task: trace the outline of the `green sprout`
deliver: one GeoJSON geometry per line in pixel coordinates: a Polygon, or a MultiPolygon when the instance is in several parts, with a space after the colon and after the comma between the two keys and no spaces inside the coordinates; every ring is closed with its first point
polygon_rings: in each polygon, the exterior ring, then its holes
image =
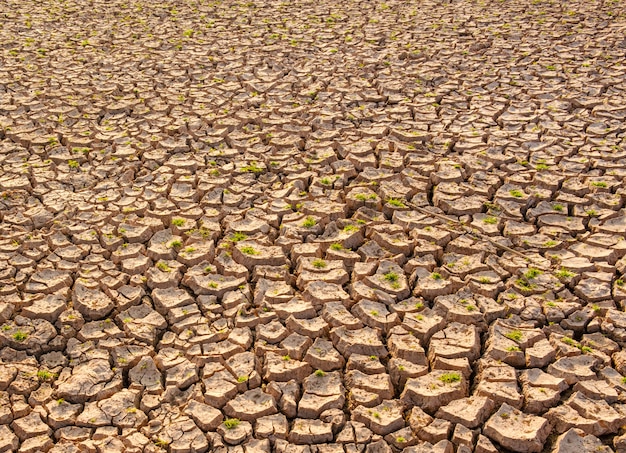
{"type": "Polygon", "coordinates": [[[244,172],[251,172],[256,174],[264,172],[262,168],[257,166],[257,164],[253,162],[249,165],[242,168],[241,171],[244,172]]]}
{"type": "Polygon", "coordinates": [[[238,242],[245,240],[248,236],[244,233],[238,232],[234,232],[229,238],[230,241],[235,243],[238,242]]]}
{"type": "Polygon", "coordinates": [[[244,246],[240,248],[240,250],[241,252],[247,255],[259,255],[260,253],[254,247],[250,246],[244,246]]]}
{"type": "Polygon", "coordinates": [[[559,278],[570,278],[575,276],[575,274],[567,269],[563,267],[560,270],[555,273],[556,277],[559,278]]]}
{"type": "Polygon", "coordinates": [[[405,208],[406,206],[402,201],[402,200],[395,198],[389,198],[387,201],[388,204],[395,207],[401,208],[405,208]]]}
{"type": "Polygon", "coordinates": [[[18,342],[22,342],[26,340],[28,338],[28,334],[19,330],[12,335],[12,337],[13,339],[18,342]]]}
{"type": "Polygon", "coordinates": [[[175,249],[182,247],[183,244],[182,243],[180,240],[174,240],[170,242],[169,246],[172,248],[177,248],[175,249]]]}
{"type": "Polygon", "coordinates": [[[514,330],[504,335],[507,338],[516,342],[521,342],[523,338],[523,333],[519,330],[514,330]]]}
{"type": "Polygon", "coordinates": [[[444,383],[447,384],[458,382],[462,379],[459,373],[455,372],[449,372],[451,373],[446,373],[440,376],[438,379],[444,383]]]}
{"type": "Polygon", "coordinates": [[[41,381],[47,381],[54,377],[55,377],[55,373],[53,373],[47,370],[39,370],[37,373],[37,378],[41,381]]]}
{"type": "Polygon", "coordinates": [[[177,227],[180,227],[184,225],[185,221],[185,219],[181,218],[174,218],[173,220],[172,218],[171,224],[177,227]]]}
{"type": "Polygon", "coordinates": [[[327,265],[326,261],[322,259],[315,259],[312,263],[313,267],[317,268],[318,269],[322,269],[326,267],[327,265]]]}
{"type": "Polygon", "coordinates": [[[535,268],[529,268],[527,272],[523,276],[527,279],[531,279],[535,278],[543,273],[543,272],[535,268]]]}
{"type": "Polygon", "coordinates": [[[302,226],[302,227],[309,228],[310,228],[314,227],[317,223],[317,222],[313,217],[309,216],[303,221],[302,226]]]}
{"type": "Polygon", "coordinates": [[[168,264],[163,261],[159,261],[157,264],[157,268],[163,272],[171,272],[172,269],[171,268],[168,264]]]}

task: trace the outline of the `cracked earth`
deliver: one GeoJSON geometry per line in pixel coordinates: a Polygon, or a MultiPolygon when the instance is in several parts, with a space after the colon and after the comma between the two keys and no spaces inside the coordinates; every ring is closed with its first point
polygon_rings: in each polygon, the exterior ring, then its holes
{"type": "Polygon", "coordinates": [[[357,453],[626,452],[626,146],[626,9],[622,1],[371,1],[3,0],[0,4],[0,452],[357,453]]]}

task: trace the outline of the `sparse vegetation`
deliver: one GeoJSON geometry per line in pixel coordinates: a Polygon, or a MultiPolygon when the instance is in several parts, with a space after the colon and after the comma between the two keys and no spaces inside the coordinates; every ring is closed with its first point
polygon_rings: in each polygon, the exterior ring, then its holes
{"type": "Polygon", "coordinates": [[[249,246],[244,246],[240,248],[240,250],[243,254],[250,255],[258,255],[261,253],[254,248],[255,247],[249,246]]]}
{"type": "Polygon", "coordinates": [[[516,342],[521,342],[523,338],[523,333],[519,330],[514,330],[510,332],[509,332],[504,335],[507,338],[516,342]]]}
{"type": "Polygon", "coordinates": [[[171,272],[172,270],[170,266],[165,262],[163,261],[158,261],[156,265],[158,269],[162,271],[163,272],[171,272]]]}
{"type": "Polygon", "coordinates": [[[240,420],[236,418],[228,418],[224,420],[224,427],[229,430],[231,430],[237,428],[240,424],[240,420]]]}
{"type": "Polygon", "coordinates": [[[307,228],[312,228],[317,225],[317,222],[313,217],[309,216],[305,218],[305,219],[302,223],[302,227],[307,228]]]}
{"type": "Polygon", "coordinates": [[[13,339],[18,342],[23,342],[28,338],[28,334],[27,333],[20,330],[17,330],[12,336],[13,339]]]}
{"type": "Polygon", "coordinates": [[[570,271],[563,267],[560,270],[555,273],[555,276],[558,278],[562,279],[566,279],[574,277],[575,275],[574,273],[570,271]]]}
{"type": "Polygon", "coordinates": [[[438,379],[442,382],[446,384],[450,384],[458,382],[461,380],[461,376],[459,373],[455,372],[450,372],[448,373],[442,374],[438,379]]]}
{"type": "Polygon", "coordinates": [[[230,235],[229,240],[234,243],[246,240],[249,237],[244,233],[238,232],[234,232],[234,233],[230,235]]]}

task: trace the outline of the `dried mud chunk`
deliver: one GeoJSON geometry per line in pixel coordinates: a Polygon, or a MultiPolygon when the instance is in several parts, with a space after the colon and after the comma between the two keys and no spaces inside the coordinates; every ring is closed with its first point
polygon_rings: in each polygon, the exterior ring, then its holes
{"type": "Polygon", "coordinates": [[[289,442],[301,445],[319,444],[332,441],[334,436],[333,435],[331,423],[325,423],[320,420],[316,420],[300,419],[298,418],[293,421],[288,437],[289,442]]]}
{"type": "Polygon", "coordinates": [[[286,417],[282,414],[273,415],[262,417],[256,420],[254,431],[256,436],[263,438],[268,438],[273,441],[277,439],[286,439],[288,430],[288,422],[286,417]]]}
{"type": "Polygon", "coordinates": [[[344,357],[348,358],[353,354],[359,354],[369,356],[386,357],[388,353],[375,330],[368,327],[362,329],[348,330],[344,327],[339,327],[331,330],[330,334],[334,345],[337,349],[344,357]]]}
{"type": "Polygon", "coordinates": [[[436,417],[448,420],[454,423],[462,424],[470,429],[475,429],[484,423],[493,413],[496,407],[495,403],[490,399],[486,397],[474,396],[453,401],[445,406],[440,407],[436,414],[436,417]]]}
{"type": "Polygon", "coordinates": [[[259,387],[239,395],[225,405],[223,409],[225,414],[231,417],[247,421],[253,421],[260,417],[274,414],[278,412],[275,399],[270,395],[263,392],[259,387]]]}
{"type": "Polygon", "coordinates": [[[344,305],[338,302],[329,302],[323,305],[322,316],[327,323],[332,327],[344,327],[348,329],[359,329],[363,327],[363,325],[361,321],[350,313],[344,305]]]}
{"type": "Polygon", "coordinates": [[[543,368],[555,360],[556,356],[556,352],[548,340],[541,340],[533,345],[532,347],[525,350],[525,354],[526,366],[529,368],[543,368]]]}
{"type": "Polygon", "coordinates": [[[290,330],[295,332],[301,335],[313,338],[321,337],[326,335],[328,331],[328,325],[321,316],[309,319],[300,319],[290,316],[286,321],[286,327],[290,330]]]}
{"type": "Polygon", "coordinates": [[[230,372],[227,372],[222,366],[220,370],[209,370],[206,365],[203,374],[202,381],[204,385],[204,403],[213,407],[221,408],[238,393],[238,388],[235,379],[230,372]]]}
{"type": "Polygon", "coordinates": [[[246,285],[246,278],[215,274],[202,275],[187,273],[183,279],[182,283],[193,291],[195,295],[212,295],[221,298],[228,292],[237,290],[242,285],[246,285]]]}
{"type": "Polygon", "coordinates": [[[601,440],[592,435],[586,435],[583,430],[572,428],[565,433],[558,437],[554,448],[553,453],[567,453],[576,451],[582,453],[612,453],[610,447],[603,445],[601,440]]]}
{"type": "Polygon", "coordinates": [[[315,342],[310,346],[304,358],[304,361],[309,363],[313,368],[325,371],[330,371],[338,369],[342,369],[345,363],[345,359],[339,354],[330,341],[320,338],[316,338],[315,342]]]}
{"type": "Polygon", "coordinates": [[[468,390],[468,383],[466,378],[457,372],[452,372],[435,370],[427,375],[407,380],[405,387],[401,395],[401,400],[406,404],[413,404],[418,406],[428,413],[434,413],[442,406],[444,406],[455,400],[466,397],[468,390]]]}
{"type": "Polygon", "coordinates": [[[480,338],[478,330],[475,326],[456,323],[451,323],[443,331],[435,333],[431,338],[429,347],[428,356],[431,363],[438,357],[450,359],[461,358],[466,357],[472,362],[477,359],[480,354],[480,338]]]}
{"type": "Polygon", "coordinates": [[[363,322],[367,326],[380,329],[384,332],[388,332],[393,326],[399,324],[399,316],[395,313],[390,313],[385,305],[380,303],[367,300],[362,300],[352,307],[352,314],[363,322]]]}
{"type": "Polygon", "coordinates": [[[144,389],[148,393],[159,393],[163,390],[162,377],[154,361],[151,357],[142,357],[138,364],[129,371],[130,388],[144,389]]]}
{"type": "Polygon", "coordinates": [[[405,423],[403,416],[403,406],[401,402],[397,400],[387,400],[376,406],[371,408],[367,408],[360,406],[352,411],[352,420],[358,422],[365,424],[372,432],[383,436],[398,430],[404,427],[405,423]]]}
{"type": "Polygon", "coordinates": [[[55,328],[51,323],[43,319],[36,319],[30,320],[21,316],[16,316],[14,320],[5,324],[0,332],[0,343],[18,350],[25,350],[32,354],[37,354],[51,349],[51,342],[57,337],[55,328]]]}
{"type": "Polygon", "coordinates": [[[73,283],[71,275],[65,271],[46,269],[34,273],[24,287],[24,292],[29,293],[36,293],[51,294],[70,287],[73,283]]]}
{"type": "Polygon", "coordinates": [[[611,283],[594,278],[582,278],[575,287],[574,293],[582,299],[590,303],[600,302],[600,301],[611,298],[611,283]]]}
{"type": "Polygon", "coordinates": [[[155,308],[160,314],[165,316],[172,309],[189,305],[194,303],[193,299],[187,292],[182,289],[176,288],[155,288],[151,293],[155,308]]]}
{"type": "Polygon", "coordinates": [[[624,421],[624,415],[619,413],[604,401],[590,399],[581,393],[576,391],[564,404],[551,409],[544,416],[550,420],[558,433],[563,433],[572,428],[580,429],[589,434],[600,436],[607,434],[615,433],[619,427],[624,421]]]}
{"type": "Polygon", "coordinates": [[[530,415],[526,415],[514,408],[504,403],[500,408],[486,423],[484,429],[484,434],[504,447],[517,452],[541,452],[552,427],[546,418],[530,415]]]}
{"type": "Polygon", "coordinates": [[[356,388],[361,389],[376,395],[379,400],[390,399],[394,396],[394,392],[390,377],[386,374],[365,374],[358,370],[350,370],[345,377],[345,382],[347,387],[352,390],[356,388]]]}
{"type": "Polygon", "coordinates": [[[277,246],[272,247],[264,246],[254,242],[246,241],[240,241],[233,249],[233,258],[236,262],[245,266],[248,270],[252,270],[255,266],[262,265],[280,266],[286,264],[286,258],[281,248],[277,246]]]}
{"type": "Polygon", "coordinates": [[[346,306],[351,297],[343,289],[341,285],[320,281],[313,281],[307,285],[306,289],[303,291],[302,296],[304,300],[312,304],[317,309],[322,308],[326,303],[333,302],[340,302],[346,306]]]}
{"type": "Polygon", "coordinates": [[[413,291],[414,296],[423,297],[428,300],[433,300],[439,296],[451,294],[458,290],[463,286],[463,282],[456,277],[446,278],[437,273],[434,273],[429,276],[418,279],[413,291]]]}
{"type": "Polygon", "coordinates": [[[115,306],[113,302],[107,295],[100,291],[90,289],[82,284],[77,283],[74,288],[72,295],[72,299],[75,309],[88,321],[92,321],[101,319],[107,316],[112,311],[115,306]]]}
{"type": "Polygon", "coordinates": [[[142,342],[152,345],[156,344],[159,335],[168,325],[164,317],[147,305],[141,304],[142,305],[133,306],[119,314],[116,319],[122,323],[126,334],[142,342]]]}
{"type": "Polygon", "coordinates": [[[523,396],[519,393],[519,389],[515,370],[512,366],[505,365],[499,366],[490,366],[485,368],[480,375],[480,381],[475,391],[475,395],[487,397],[498,403],[505,403],[517,408],[521,408],[523,403],[523,396]]]}
{"type": "Polygon", "coordinates": [[[19,440],[17,436],[10,430],[8,426],[4,425],[0,425],[0,452],[17,451],[19,444],[19,440]]]}
{"type": "Polygon", "coordinates": [[[388,344],[390,354],[394,357],[406,360],[417,365],[426,365],[428,364],[424,350],[419,341],[412,335],[407,334],[405,335],[396,334],[394,333],[387,338],[387,346],[388,344]]]}
{"type": "MultiPolygon", "coordinates": [[[[183,452],[194,451],[199,453],[203,453],[207,451],[209,447],[208,442],[205,436],[202,432],[188,416],[181,414],[175,411],[168,415],[159,413],[159,419],[154,423],[142,428],[142,433],[156,444],[167,445],[169,451],[183,452]]],[[[158,411],[165,411],[161,407],[158,411]]],[[[172,410],[172,407],[166,409],[172,410]]]]}
{"type": "Polygon", "coordinates": [[[44,435],[50,435],[53,431],[42,420],[40,414],[36,412],[33,412],[29,415],[15,420],[11,423],[11,427],[15,433],[23,443],[27,439],[35,436],[44,435]]]}
{"type": "Polygon", "coordinates": [[[61,297],[50,295],[37,300],[31,305],[22,309],[22,315],[31,318],[40,318],[51,322],[55,322],[60,314],[66,309],[66,303],[61,297]]]}
{"type": "Polygon", "coordinates": [[[444,329],[446,324],[445,319],[429,309],[427,309],[420,312],[412,313],[407,313],[404,317],[402,325],[403,328],[412,333],[418,338],[421,344],[426,345],[429,343],[431,337],[434,333],[444,329]]]}
{"type": "Polygon", "coordinates": [[[307,362],[303,362],[293,359],[287,355],[282,356],[272,353],[267,353],[265,358],[264,371],[264,378],[269,381],[280,381],[285,382],[295,378],[298,382],[302,382],[306,376],[310,374],[312,370],[311,366],[307,362]]]}
{"type": "Polygon", "coordinates": [[[564,357],[559,359],[548,367],[548,373],[554,376],[563,378],[570,386],[581,380],[591,380],[596,379],[596,374],[594,370],[597,364],[597,359],[588,355],[579,355],[581,356],[569,357],[564,357]]]}
{"type": "Polygon", "coordinates": [[[75,403],[83,403],[98,397],[109,389],[116,385],[113,379],[115,373],[111,369],[108,360],[100,359],[96,359],[75,366],[71,374],[64,380],[59,379],[57,390],[58,395],[68,401],[75,403]]]}
{"type": "Polygon", "coordinates": [[[345,403],[345,390],[341,382],[340,376],[338,372],[324,373],[316,372],[304,380],[303,387],[303,394],[298,405],[298,417],[303,418],[319,418],[322,413],[329,409],[342,409],[345,403]]]}
{"type": "Polygon", "coordinates": [[[184,389],[188,387],[199,380],[198,373],[198,367],[186,359],[183,362],[167,369],[165,379],[165,386],[175,385],[180,389],[184,389]]]}

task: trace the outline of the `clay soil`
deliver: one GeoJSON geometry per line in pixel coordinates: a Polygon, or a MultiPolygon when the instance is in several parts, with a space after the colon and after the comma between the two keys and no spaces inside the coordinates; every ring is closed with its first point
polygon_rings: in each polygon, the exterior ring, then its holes
{"type": "Polygon", "coordinates": [[[626,96],[626,10],[622,1],[316,0],[1,0],[0,5],[0,452],[231,452],[366,453],[626,452],[626,96]]]}

